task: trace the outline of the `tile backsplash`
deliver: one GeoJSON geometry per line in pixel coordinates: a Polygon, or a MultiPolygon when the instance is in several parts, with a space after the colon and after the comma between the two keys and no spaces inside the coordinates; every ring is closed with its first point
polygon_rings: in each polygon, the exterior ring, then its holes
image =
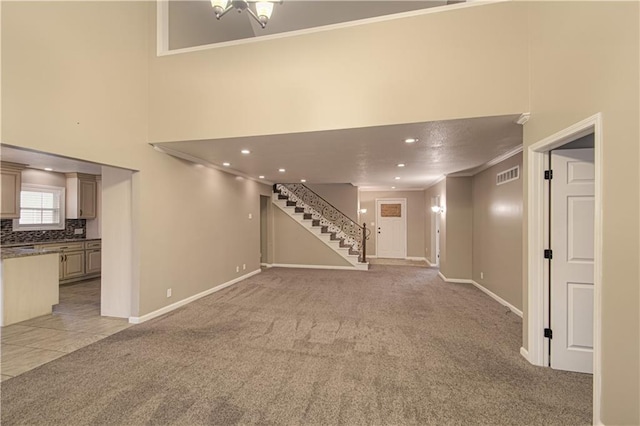
{"type": "Polygon", "coordinates": [[[30,231],[13,231],[13,219],[2,219],[0,222],[0,244],[33,243],[69,239],[86,239],[86,219],[66,219],[66,228],[62,230],[30,231]],[[83,229],[83,234],[75,235],[75,229],[83,229]]]}

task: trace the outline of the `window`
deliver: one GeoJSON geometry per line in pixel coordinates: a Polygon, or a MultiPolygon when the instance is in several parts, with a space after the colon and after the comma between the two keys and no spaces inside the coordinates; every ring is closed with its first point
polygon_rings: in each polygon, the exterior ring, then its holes
{"type": "Polygon", "coordinates": [[[65,199],[65,188],[31,184],[23,184],[21,189],[20,202],[20,218],[13,221],[13,231],[20,231],[47,230],[58,230],[65,229],[65,213],[64,209],[65,199]]]}

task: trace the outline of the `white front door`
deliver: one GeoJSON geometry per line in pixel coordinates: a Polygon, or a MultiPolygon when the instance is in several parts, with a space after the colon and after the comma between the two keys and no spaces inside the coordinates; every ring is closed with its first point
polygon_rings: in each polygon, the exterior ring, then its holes
{"type": "Polygon", "coordinates": [[[551,156],[551,168],[553,172],[551,183],[551,194],[550,237],[552,253],[550,289],[551,363],[551,367],[556,369],[588,373],[593,373],[594,294],[594,186],[595,174],[593,149],[575,149],[573,150],[553,150],[551,156]]]}
{"type": "Polygon", "coordinates": [[[406,258],[406,199],[381,199],[376,201],[376,256],[380,258],[406,258]]]}

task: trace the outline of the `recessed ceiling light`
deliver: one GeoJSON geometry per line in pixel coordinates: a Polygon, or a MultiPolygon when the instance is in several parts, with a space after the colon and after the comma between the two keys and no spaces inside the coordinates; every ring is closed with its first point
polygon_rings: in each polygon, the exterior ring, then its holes
{"type": "Polygon", "coordinates": [[[408,143],[409,144],[417,142],[419,140],[416,138],[407,138],[406,140],[405,138],[405,143],[408,143]]]}
{"type": "Polygon", "coordinates": [[[398,167],[402,168],[406,166],[405,165],[404,163],[401,163],[397,164],[397,168],[398,167]]]}
{"type": "Polygon", "coordinates": [[[241,153],[247,155],[251,153],[251,151],[247,149],[243,149],[242,151],[241,149],[241,153]]]}
{"type": "Polygon", "coordinates": [[[222,164],[224,167],[228,167],[231,166],[231,163],[227,162],[225,162],[222,164]]]}
{"type": "Polygon", "coordinates": [[[391,189],[396,189],[396,187],[394,186],[392,186],[391,189]]]}
{"type": "Polygon", "coordinates": [[[398,180],[402,179],[400,178],[402,177],[397,176],[393,179],[398,180]]]}
{"type": "Polygon", "coordinates": [[[48,167],[44,168],[45,171],[53,171],[53,169],[48,167]]]}
{"type": "Polygon", "coordinates": [[[260,175],[259,178],[259,179],[263,179],[266,177],[264,175],[260,175]]]}
{"type": "Polygon", "coordinates": [[[278,171],[281,173],[283,173],[287,171],[283,168],[280,168],[278,171]]]}
{"type": "Polygon", "coordinates": [[[306,183],[306,179],[301,179],[300,182],[302,183],[306,183]]]}

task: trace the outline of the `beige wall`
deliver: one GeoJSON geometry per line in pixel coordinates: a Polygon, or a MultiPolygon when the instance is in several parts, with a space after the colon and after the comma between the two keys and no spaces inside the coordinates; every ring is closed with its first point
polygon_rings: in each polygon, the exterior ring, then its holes
{"type": "MultiPolygon", "coordinates": [[[[638,166],[640,133],[638,128],[639,106],[639,2],[530,2],[525,5],[529,10],[530,94],[531,119],[524,127],[525,147],[598,112],[602,112],[603,144],[603,236],[602,305],[602,390],[601,419],[604,424],[640,424],[640,380],[639,365],[640,355],[639,282],[639,179],[638,166]]],[[[526,299],[525,295],[524,343],[527,342],[526,299]]],[[[526,296],[527,271],[525,262],[524,279],[526,296]]]]}
{"type": "Polygon", "coordinates": [[[526,38],[525,11],[510,2],[414,17],[248,44],[150,59],[150,114],[149,137],[151,142],[186,140],[298,132],[414,122],[443,119],[497,115],[526,111],[528,107],[527,66],[527,51],[521,45],[526,38]],[[260,79],[269,84],[254,84],[256,64],[260,67],[260,79]],[[412,64],[402,68],[402,76],[397,75],[399,64],[412,64]]]}
{"type": "Polygon", "coordinates": [[[426,216],[425,211],[424,191],[360,191],[359,196],[361,209],[367,209],[367,213],[359,215],[359,223],[366,223],[371,230],[371,235],[367,243],[367,256],[376,256],[376,209],[375,200],[387,198],[403,198],[407,200],[407,257],[415,257],[424,258],[424,250],[425,244],[424,240],[425,230],[424,232],[426,216]]]}
{"type": "Polygon", "coordinates": [[[344,184],[304,184],[309,188],[327,201],[351,219],[357,222],[358,194],[358,188],[348,183],[344,184]]]}
{"type": "Polygon", "coordinates": [[[445,182],[446,199],[440,205],[444,207],[444,211],[441,215],[441,239],[447,242],[441,246],[440,255],[440,271],[447,279],[471,279],[472,273],[472,230],[473,216],[472,193],[472,177],[446,177],[445,182]]]}
{"type": "MultiPolygon", "coordinates": [[[[432,198],[437,196],[440,197],[440,205],[442,206],[446,205],[445,179],[442,179],[441,181],[425,190],[425,210],[427,217],[427,222],[425,225],[425,253],[430,263],[435,264],[437,260],[435,250],[435,244],[433,239],[433,235],[435,227],[435,213],[431,211],[432,203],[432,198]]],[[[440,235],[440,252],[444,251],[446,244],[446,230],[443,225],[441,216],[440,235]]]]}
{"type": "Polygon", "coordinates": [[[522,154],[520,153],[474,176],[472,187],[473,209],[473,264],[472,279],[522,311],[522,179],[496,186],[496,174],[519,165],[522,173],[522,154]],[[482,272],[485,278],[480,278],[482,272]]]}
{"type": "Polygon", "coordinates": [[[307,230],[299,223],[285,213],[279,207],[273,206],[274,226],[274,264],[299,265],[310,265],[329,266],[350,267],[353,266],[338,254],[332,250],[323,242],[307,230]]]}

